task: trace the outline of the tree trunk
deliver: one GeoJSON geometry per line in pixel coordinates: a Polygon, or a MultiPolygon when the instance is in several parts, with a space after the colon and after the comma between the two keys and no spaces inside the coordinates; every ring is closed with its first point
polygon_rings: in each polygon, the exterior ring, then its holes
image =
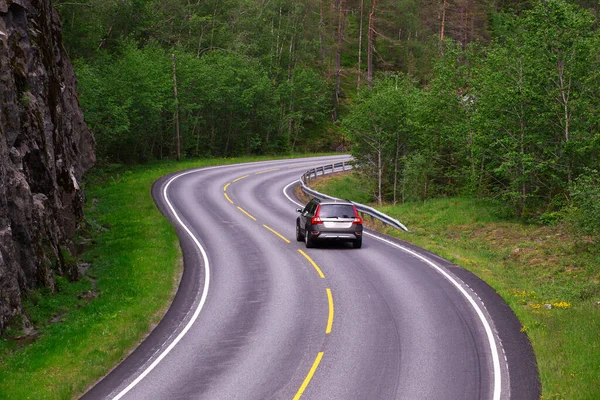
{"type": "Polygon", "coordinates": [[[466,48],[467,44],[469,40],[469,12],[468,3],[461,7],[461,44],[463,49],[466,48]]]}
{"type": "Polygon", "coordinates": [[[212,156],[214,156],[216,152],[215,151],[215,128],[215,124],[214,120],[211,120],[210,127],[210,152],[212,156]]]}
{"type": "Polygon", "coordinates": [[[379,206],[381,206],[383,202],[382,195],[382,181],[383,173],[382,148],[383,146],[380,140],[379,145],[379,147],[377,151],[378,163],[378,188],[377,201],[379,206]]]}
{"type": "Polygon", "coordinates": [[[324,18],[323,4],[324,0],[320,0],[319,3],[319,39],[321,56],[323,60],[325,60],[326,54],[326,48],[324,38],[325,25],[324,18]]]}
{"type": "Polygon", "coordinates": [[[360,20],[359,25],[358,48],[358,52],[357,75],[357,91],[360,91],[361,82],[362,68],[362,59],[361,61],[362,53],[362,45],[363,23],[364,0],[360,0],[360,20]]]}
{"type": "Polygon", "coordinates": [[[172,54],[171,59],[172,64],[173,86],[175,105],[175,109],[174,120],[175,124],[176,148],[176,160],[180,161],[181,156],[180,133],[178,103],[177,84],[176,77],[175,58],[175,54],[172,54]]]}
{"type": "MultiPolygon", "coordinates": [[[[566,69],[564,60],[559,60],[557,63],[557,67],[558,81],[554,83],[558,86],[560,94],[559,102],[563,109],[564,143],[563,147],[567,146],[570,139],[570,135],[571,105],[571,101],[570,103],[572,82],[571,78],[566,76],[566,69]]],[[[567,179],[570,184],[572,178],[572,163],[570,159],[567,164],[567,179]]]]}
{"type": "Polygon", "coordinates": [[[395,153],[394,172],[393,197],[393,203],[396,204],[397,202],[397,183],[399,171],[399,167],[400,147],[400,136],[397,132],[396,137],[396,151],[395,153]]]}
{"type": "Polygon", "coordinates": [[[288,52],[288,80],[290,79],[294,65],[294,50],[295,38],[297,23],[296,19],[292,12],[290,10],[290,14],[289,18],[293,20],[290,40],[288,52]]]}
{"type": "Polygon", "coordinates": [[[447,4],[447,0],[444,0],[443,2],[442,13],[441,21],[440,34],[440,42],[443,42],[444,38],[445,30],[446,14],[447,4]]]}
{"type": "Polygon", "coordinates": [[[470,181],[474,186],[476,182],[476,176],[474,146],[474,140],[473,131],[469,123],[469,153],[471,169],[471,177],[470,181]]]}
{"type": "Polygon", "coordinates": [[[525,174],[526,174],[525,167],[525,163],[524,159],[525,157],[525,125],[523,120],[521,120],[521,141],[520,145],[521,161],[521,177],[522,181],[521,188],[521,201],[519,213],[521,218],[522,216],[523,218],[526,201],[527,194],[527,190],[525,174]]]}
{"type": "Polygon", "coordinates": [[[598,29],[598,21],[600,9],[600,0],[598,0],[595,2],[594,11],[594,31],[595,33],[598,29]]]}
{"type": "Polygon", "coordinates": [[[337,119],[337,111],[339,107],[339,103],[341,94],[341,74],[342,70],[341,63],[342,50],[344,30],[344,18],[345,14],[344,12],[345,0],[339,0],[338,21],[337,43],[336,56],[336,75],[335,96],[334,101],[333,120],[336,121],[337,119]]]}
{"type": "Polygon", "coordinates": [[[276,65],[279,66],[281,65],[281,57],[283,50],[283,38],[281,41],[281,47],[280,44],[280,35],[281,31],[282,15],[282,9],[280,6],[279,11],[279,19],[277,35],[276,48],[276,65]]]}
{"type": "Polygon", "coordinates": [[[372,0],[372,4],[371,11],[369,17],[368,41],[367,68],[367,79],[369,87],[373,87],[373,77],[374,73],[373,68],[373,55],[375,35],[375,18],[376,0],[372,0]]]}

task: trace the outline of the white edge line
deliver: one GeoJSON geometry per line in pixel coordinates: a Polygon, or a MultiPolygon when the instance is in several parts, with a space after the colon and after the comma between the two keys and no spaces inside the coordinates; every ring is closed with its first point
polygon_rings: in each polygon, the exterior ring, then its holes
{"type": "Polygon", "coordinates": [[[113,400],[119,400],[133,388],[142,380],[161,362],[186,334],[195,322],[206,301],[210,282],[210,268],[207,253],[198,240],[192,233],[189,228],[185,225],[175,210],[168,197],[167,190],[170,184],[176,179],[182,176],[199,171],[200,170],[192,170],[172,177],[165,185],[163,189],[163,196],[167,204],[173,215],[179,224],[188,234],[201,252],[205,268],[206,273],[203,291],[199,304],[192,317],[185,327],[180,333],[158,357],[133,381],[124,389],[113,398],[113,400]]]}
{"type": "Polygon", "coordinates": [[[168,180],[163,189],[163,197],[173,215],[179,224],[188,234],[194,242],[202,255],[205,266],[206,276],[202,296],[197,308],[189,322],[176,338],[170,344],[139,376],[113,398],[113,400],[119,400],[124,396],[148,375],[170,352],[186,334],[197,319],[206,301],[210,280],[210,268],[207,253],[198,240],[183,222],[175,210],[167,195],[167,190],[170,184],[176,179],[189,174],[212,169],[225,168],[235,166],[240,166],[256,164],[277,164],[285,162],[287,160],[272,160],[274,161],[244,163],[240,164],[229,164],[190,170],[176,175],[168,180]]]}
{"type": "MultiPolygon", "coordinates": [[[[501,371],[497,344],[491,327],[483,312],[471,295],[465,290],[463,286],[441,267],[432,261],[416,252],[398,244],[376,235],[366,232],[364,233],[412,255],[421,260],[433,268],[455,286],[471,305],[477,314],[485,330],[492,356],[492,360],[494,372],[494,381],[493,400],[500,400],[501,396],[501,371]]],[[[296,180],[287,185],[283,190],[283,194],[293,203],[301,206],[303,205],[290,198],[286,192],[289,187],[300,181],[296,180]]]]}
{"type": "Polygon", "coordinates": [[[456,287],[471,305],[477,314],[485,330],[489,344],[491,353],[494,372],[494,383],[493,400],[499,400],[501,395],[501,371],[498,350],[494,334],[491,327],[482,310],[473,298],[465,289],[465,288],[440,266],[416,252],[398,244],[373,234],[367,232],[366,234],[377,239],[397,248],[416,257],[435,269],[456,287]]]}

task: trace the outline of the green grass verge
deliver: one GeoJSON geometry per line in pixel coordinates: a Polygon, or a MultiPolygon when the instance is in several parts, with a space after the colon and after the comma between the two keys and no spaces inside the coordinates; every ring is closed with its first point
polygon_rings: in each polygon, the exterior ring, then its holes
{"type": "Polygon", "coordinates": [[[15,332],[7,332],[0,342],[0,399],[71,399],[80,395],[128,354],[162,317],[174,295],[182,269],[178,240],[172,227],[155,206],[149,190],[153,182],[160,177],[174,171],[212,165],[262,160],[257,158],[222,159],[180,162],[164,162],[130,168],[118,167],[94,171],[86,180],[87,214],[87,231],[83,236],[91,236],[92,240],[80,261],[91,265],[84,279],[74,283],[58,277],[58,292],[52,295],[43,290],[29,293],[25,307],[38,332],[35,337],[14,338],[15,332]]]}
{"type": "MultiPolygon", "coordinates": [[[[534,348],[539,368],[544,399],[600,399],[600,360],[600,250],[590,239],[574,236],[565,226],[545,226],[521,224],[503,217],[501,205],[488,201],[470,198],[444,198],[425,202],[383,206],[380,210],[399,220],[413,232],[408,233],[378,226],[379,229],[431,251],[472,271],[495,289],[516,313],[534,348]]],[[[318,180],[311,186],[318,191],[337,197],[347,198],[364,203],[364,197],[360,192],[361,185],[351,174],[318,180]],[[354,197],[348,190],[354,190],[358,196],[354,197]]]]}

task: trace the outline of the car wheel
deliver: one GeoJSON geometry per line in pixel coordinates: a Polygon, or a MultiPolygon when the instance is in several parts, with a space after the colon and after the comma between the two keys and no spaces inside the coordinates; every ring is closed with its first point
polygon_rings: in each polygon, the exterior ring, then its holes
{"type": "Polygon", "coordinates": [[[311,237],[310,231],[307,229],[306,228],[304,237],[306,248],[313,248],[314,246],[314,242],[311,237]]]}
{"type": "Polygon", "coordinates": [[[301,242],[305,240],[303,235],[302,234],[300,230],[300,228],[298,224],[296,224],[296,240],[299,242],[301,242]]]}
{"type": "Polygon", "coordinates": [[[357,249],[361,248],[362,246],[362,237],[361,237],[357,239],[353,242],[353,247],[357,249]]]}

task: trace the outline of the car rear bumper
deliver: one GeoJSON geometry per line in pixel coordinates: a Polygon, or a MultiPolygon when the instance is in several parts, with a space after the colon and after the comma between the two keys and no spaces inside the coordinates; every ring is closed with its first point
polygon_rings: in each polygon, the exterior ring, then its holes
{"type": "Polygon", "coordinates": [[[317,235],[313,233],[312,238],[315,240],[356,240],[362,236],[362,232],[346,233],[347,232],[342,233],[338,232],[319,232],[317,235]]]}

